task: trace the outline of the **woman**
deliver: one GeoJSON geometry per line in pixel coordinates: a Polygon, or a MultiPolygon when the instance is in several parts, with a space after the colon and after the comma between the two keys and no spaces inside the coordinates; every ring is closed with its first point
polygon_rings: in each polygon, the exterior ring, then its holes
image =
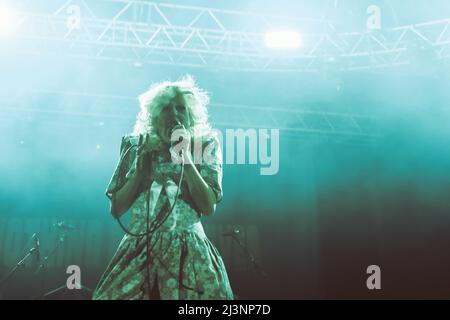
{"type": "Polygon", "coordinates": [[[208,123],[206,107],[209,101],[208,95],[196,86],[192,78],[188,76],[176,82],[163,82],[154,85],[140,97],[140,109],[133,133],[122,138],[120,160],[105,193],[111,201],[111,214],[120,221],[120,217],[127,211],[132,212],[128,229],[122,226],[127,233],[122,240],[117,251],[102,277],[93,295],[93,299],[233,299],[233,295],[221,256],[206,236],[200,220],[203,215],[209,216],[214,213],[216,205],[222,198],[222,162],[218,139],[214,136],[208,123]],[[191,149],[200,150],[192,155],[191,149]],[[179,139],[172,139],[176,132],[179,139]],[[201,158],[207,154],[207,161],[201,158]],[[200,140],[200,148],[195,147],[200,140]]]}

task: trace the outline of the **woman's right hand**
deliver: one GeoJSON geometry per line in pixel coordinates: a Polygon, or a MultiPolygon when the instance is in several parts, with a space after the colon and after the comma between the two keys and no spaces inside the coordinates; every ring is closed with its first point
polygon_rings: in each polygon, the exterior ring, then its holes
{"type": "Polygon", "coordinates": [[[137,168],[138,173],[142,173],[146,171],[147,165],[147,161],[148,157],[146,156],[158,150],[162,147],[162,143],[160,139],[157,135],[153,134],[143,134],[139,136],[137,152],[137,168]]]}
{"type": "Polygon", "coordinates": [[[118,218],[128,210],[135,200],[140,185],[144,178],[150,174],[150,167],[148,154],[159,149],[162,145],[158,137],[146,134],[139,136],[137,148],[136,152],[136,156],[130,169],[126,174],[126,183],[116,192],[115,201],[111,201],[111,212],[115,218],[118,218]]]}

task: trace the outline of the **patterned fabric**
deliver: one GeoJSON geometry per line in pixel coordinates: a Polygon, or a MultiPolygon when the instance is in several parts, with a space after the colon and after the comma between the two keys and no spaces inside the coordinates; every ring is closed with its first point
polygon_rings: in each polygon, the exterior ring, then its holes
{"type": "MultiPolygon", "coordinates": [[[[156,223],[161,225],[151,236],[137,237],[125,235],[93,294],[93,299],[233,299],[233,294],[222,258],[217,250],[205,235],[201,221],[201,214],[189,194],[187,185],[183,183],[174,207],[181,170],[181,166],[171,162],[169,152],[154,154],[151,160],[151,174],[143,180],[136,199],[130,209],[131,217],[128,228],[132,233],[143,234],[156,223]],[[149,225],[147,219],[147,212],[150,212],[149,225]],[[173,211],[167,215],[173,206],[173,211]]],[[[210,136],[201,145],[207,159],[196,166],[204,180],[213,189],[218,203],[222,198],[222,156],[217,138],[210,136]]],[[[115,192],[125,185],[127,173],[132,167],[136,157],[137,138],[132,136],[124,136],[121,145],[121,157],[107,188],[106,195],[113,200],[115,192]]],[[[112,202],[112,209],[114,213],[114,200],[112,202]]]]}

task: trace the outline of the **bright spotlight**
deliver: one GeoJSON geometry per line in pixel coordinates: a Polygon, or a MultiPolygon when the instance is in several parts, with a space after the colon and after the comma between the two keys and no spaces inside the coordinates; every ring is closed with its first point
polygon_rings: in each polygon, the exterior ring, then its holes
{"type": "Polygon", "coordinates": [[[0,35],[6,35],[12,33],[14,29],[17,22],[16,20],[16,16],[13,10],[9,8],[4,6],[0,6],[0,35]]]}
{"type": "Polygon", "coordinates": [[[297,48],[301,46],[301,41],[300,34],[296,32],[289,32],[278,31],[274,32],[267,32],[265,36],[265,42],[267,47],[272,48],[297,48]]]}

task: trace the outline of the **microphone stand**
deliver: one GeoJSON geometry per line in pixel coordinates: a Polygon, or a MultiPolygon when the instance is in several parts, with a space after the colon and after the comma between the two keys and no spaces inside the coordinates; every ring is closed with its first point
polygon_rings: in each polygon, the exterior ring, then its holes
{"type": "Polygon", "coordinates": [[[65,241],[65,239],[66,235],[64,231],[60,236],[57,237],[58,239],[56,244],[52,250],[43,258],[43,262],[40,264],[38,268],[35,272],[36,275],[43,269],[45,268],[45,265],[50,257],[55,254],[57,250],[65,241]]]}
{"type": "Polygon", "coordinates": [[[35,272],[36,275],[43,269],[45,268],[45,264],[47,263],[49,258],[54,255],[60,246],[65,242],[66,238],[66,232],[74,229],[73,227],[69,227],[65,226],[63,221],[53,224],[55,225],[53,226],[57,228],[56,238],[57,240],[56,244],[50,252],[44,257],[43,261],[35,272]]]}
{"type": "Polygon", "coordinates": [[[243,250],[245,254],[252,264],[254,268],[254,269],[258,270],[258,271],[262,277],[267,278],[267,274],[256,260],[252,254],[250,252],[247,246],[242,243],[238,236],[238,233],[234,232],[231,235],[232,239],[234,239],[237,243],[243,250]]]}
{"type": "Polygon", "coordinates": [[[26,260],[35,253],[36,253],[38,249],[35,244],[35,246],[34,246],[30,249],[29,250],[22,259],[20,259],[17,263],[5,277],[0,283],[0,289],[2,289],[9,279],[11,279],[18,269],[24,267],[25,265],[26,260]]]}
{"type": "MultiPolygon", "coordinates": [[[[35,274],[37,274],[46,267],[45,266],[45,265],[49,258],[50,257],[55,254],[58,248],[65,242],[66,238],[66,231],[72,229],[65,229],[61,226],[57,226],[58,230],[57,237],[57,241],[54,247],[53,248],[43,260],[39,267],[36,271],[35,274]],[[60,230],[62,229],[63,231],[60,230]]],[[[64,290],[68,290],[67,285],[68,284],[64,284],[64,285],[45,293],[41,296],[42,300],[56,293],[60,292],[64,290]]],[[[86,291],[90,294],[93,293],[91,289],[82,285],[81,285],[80,289],[86,291]]],[[[65,297],[67,291],[64,291],[61,297],[61,298],[65,297]]]]}

